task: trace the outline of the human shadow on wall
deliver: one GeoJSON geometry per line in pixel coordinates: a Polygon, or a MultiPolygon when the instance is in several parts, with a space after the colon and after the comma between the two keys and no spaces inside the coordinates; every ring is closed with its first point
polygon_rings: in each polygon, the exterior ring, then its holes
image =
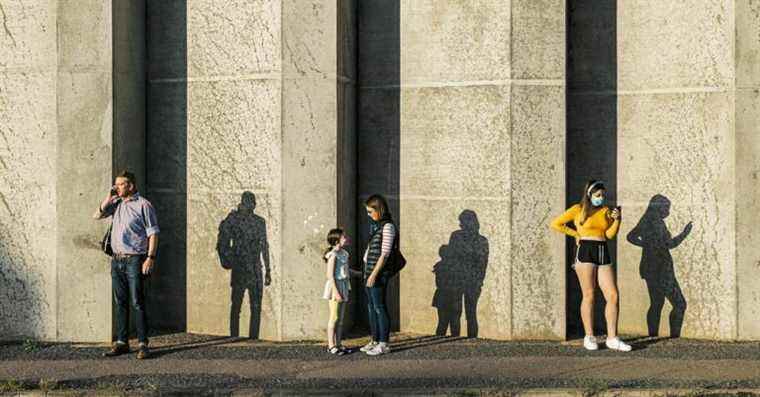
{"type": "Polygon", "coordinates": [[[489,253],[489,244],[487,239],[478,232],[480,227],[477,215],[473,210],[465,210],[459,215],[460,229],[452,233],[448,244],[439,248],[440,261],[435,264],[433,270],[435,274],[436,290],[433,296],[432,306],[437,308],[438,316],[438,323],[435,335],[444,336],[449,329],[451,336],[458,337],[461,333],[461,319],[463,305],[467,324],[467,337],[475,339],[478,335],[477,306],[487,269],[489,253]]]}
{"type": "Polygon", "coordinates": [[[258,339],[260,330],[263,288],[271,284],[270,261],[265,219],[255,213],[256,201],[255,195],[251,191],[247,191],[242,194],[238,208],[230,212],[224,220],[220,223],[217,244],[217,250],[222,268],[231,271],[231,298],[230,321],[230,336],[235,337],[239,336],[239,326],[240,314],[245,293],[248,292],[250,312],[249,337],[253,339],[258,339]]]}
{"type": "Polygon", "coordinates": [[[650,302],[650,306],[647,312],[647,318],[648,332],[650,337],[658,336],[660,327],[661,315],[665,299],[673,306],[669,316],[670,336],[675,338],[680,336],[687,305],[674,271],[674,263],[670,251],[680,245],[688,236],[692,229],[692,222],[688,223],[680,234],[673,238],[664,221],[670,214],[671,202],[667,197],[658,194],[652,197],[644,214],[637,224],[627,235],[627,242],[642,248],[642,253],[639,271],[641,278],[646,281],[650,302]]]}

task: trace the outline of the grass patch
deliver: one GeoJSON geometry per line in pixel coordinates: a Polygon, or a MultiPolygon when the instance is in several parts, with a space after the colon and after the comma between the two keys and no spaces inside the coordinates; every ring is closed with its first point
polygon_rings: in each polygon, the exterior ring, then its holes
{"type": "Polygon", "coordinates": [[[9,379],[11,380],[0,381],[0,393],[10,393],[23,391],[26,389],[24,384],[14,379],[9,379]]]}
{"type": "Polygon", "coordinates": [[[23,341],[22,347],[25,352],[30,353],[38,351],[42,349],[42,345],[38,342],[31,339],[27,339],[23,341]]]}

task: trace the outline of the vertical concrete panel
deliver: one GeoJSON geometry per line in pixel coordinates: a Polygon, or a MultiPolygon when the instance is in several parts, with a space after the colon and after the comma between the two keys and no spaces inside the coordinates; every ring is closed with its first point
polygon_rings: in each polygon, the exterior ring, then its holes
{"type": "Polygon", "coordinates": [[[565,284],[564,239],[546,231],[548,222],[564,209],[565,175],[565,134],[565,91],[564,86],[537,86],[513,85],[511,99],[511,157],[509,162],[511,171],[511,221],[512,313],[512,337],[522,339],[561,339],[565,337],[565,284]]]}
{"type": "Polygon", "coordinates": [[[57,82],[58,132],[56,164],[57,176],[56,212],[63,215],[57,218],[57,287],[58,339],[78,341],[111,340],[110,272],[107,259],[99,249],[99,242],[105,227],[104,223],[93,222],[91,218],[93,209],[106,193],[111,183],[114,146],[113,128],[112,53],[112,13],[111,2],[93,1],[84,3],[77,1],[58,1],[58,78],[57,82]]]}
{"type": "Polygon", "coordinates": [[[565,7],[564,2],[514,0],[512,4],[512,44],[511,135],[510,182],[511,232],[512,335],[512,339],[557,339],[565,337],[565,281],[563,240],[547,231],[548,222],[564,209],[565,173],[565,7]]]}
{"type": "Polygon", "coordinates": [[[736,223],[738,310],[738,339],[760,339],[760,324],[757,320],[760,316],[760,287],[753,281],[760,265],[760,242],[757,237],[756,226],[760,220],[760,193],[757,182],[760,172],[760,163],[757,155],[760,151],[759,131],[760,120],[760,47],[757,42],[760,35],[760,1],[741,1],[736,3],[736,121],[736,223]]]}
{"type": "Polygon", "coordinates": [[[486,85],[488,86],[405,88],[402,95],[401,176],[401,226],[403,250],[410,265],[401,274],[401,324],[403,330],[442,334],[448,331],[457,334],[456,324],[460,324],[462,333],[489,338],[510,338],[511,322],[510,212],[510,85],[486,85]],[[479,112],[462,111],[476,105],[479,112]],[[466,300],[469,314],[461,309],[466,300]]]}
{"type": "MultiPolygon", "coordinates": [[[[392,212],[398,222],[399,163],[400,83],[400,1],[389,2],[371,0],[357,2],[357,41],[359,50],[357,54],[357,138],[356,147],[357,192],[356,199],[357,227],[354,251],[357,268],[360,268],[368,237],[369,226],[363,202],[372,194],[383,194],[389,201],[392,212]]],[[[355,313],[357,324],[368,329],[365,293],[361,281],[357,280],[357,304],[355,313]]],[[[391,313],[392,329],[398,329],[398,285],[392,282],[388,297],[388,306],[391,313]]]]}
{"type": "Polygon", "coordinates": [[[128,169],[137,175],[140,190],[145,191],[146,183],[145,174],[145,121],[146,99],[146,9],[144,0],[113,3],[113,65],[114,135],[113,170],[128,169]]]}
{"type": "MultiPolygon", "coordinates": [[[[255,295],[263,293],[266,303],[263,307],[278,312],[277,299],[280,272],[278,251],[280,213],[279,190],[280,156],[280,83],[275,80],[242,80],[194,81],[188,85],[188,282],[188,330],[216,334],[229,334],[231,285],[247,289],[255,295]],[[264,261],[268,244],[270,254],[273,284],[264,288],[264,261]],[[226,263],[220,244],[238,249],[226,263]],[[244,193],[253,195],[254,202],[245,198],[244,193]]],[[[279,318],[261,321],[261,338],[272,338],[278,336],[279,318]]],[[[241,317],[240,335],[249,335],[246,317],[241,317]]],[[[246,303],[241,312],[251,315],[250,307],[246,303]]]]}
{"type": "Polygon", "coordinates": [[[4,27],[0,33],[0,109],[0,338],[16,340],[28,337],[47,340],[56,339],[56,220],[56,173],[49,170],[55,170],[57,141],[56,88],[57,75],[56,32],[56,1],[42,1],[6,2],[1,3],[4,27]]]}
{"type": "MultiPolygon", "coordinates": [[[[686,310],[682,336],[724,339],[733,338],[736,327],[734,247],[733,137],[732,120],[733,99],[731,93],[675,93],[655,95],[625,95],[620,98],[619,161],[619,201],[625,212],[620,236],[628,241],[619,246],[619,277],[621,293],[621,332],[647,333],[650,325],[653,333],[667,329],[669,310],[660,306],[663,298],[686,310]],[[647,287],[652,288],[654,299],[650,299],[647,287]],[[652,301],[656,305],[648,315],[652,301]]],[[[672,329],[677,329],[677,314],[672,329]]]]}
{"type": "Polygon", "coordinates": [[[501,339],[522,338],[560,338],[564,336],[564,293],[555,293],[564,287],[561,241],[556,241],[545,230],[549,215],[564,209],[564,6],[555,2],[480,1],[476,4],[453,1],[401,2],[400,202],[402,246],[411,266],[401,274],[401,328],[409,331],[463,334],[501,339]],[[535,178],[549,178],[549,193],[534,185],[535,178]],[[540,193],[540,203],[526,199],[540,193]],[[541,141],[543,145],[536,149],[534,141],[541,141]]]}
{"type": "Polygon", "coordinates": [[[148,0],[146,4],[147,65],[146,104],[146,178],[145,182],[146,194],[157,210],[161,230],[159,251],[155,273],[151,278],[148,301],[148,314],[152,327],[164,330],[187,330],[187,276],[186,272],[187,230],[187,11],[185,2],[174,1],[148,0]]]}
{"type": "Polygon", "coordinates": [[[187,188],[188,192],[187,223],[187,331],[227,335],[231,333],[271,339],[280,338],[280,243],[281,107],[280,58],[281,5],[279,1],[232,1],[222,5],[213,1],[198,1],[187,4],[187,122],[187,188]],[[233,292],[241,292],[238,301],[242,315],[234,333],[230,324],[233,292]],[[264,287],[263,272],[265,251],[269,251],[272,285],[264,287]],[[259,331],[249,329],[250,317],[260,319],[259,331]],[[249,305],[251,296],[255,302],[263,302],[260,311],[249,305]]]}
{"type": "MultiPolygon", "coordinates": [[[[357,4],[354,0],[338,1],[337,36],[337,51],[338,63],[337,83],[338,97],[337,104],[338,108],[337,165],[337,193],[338,197],[337,206],[337,225],[342,228],[357,242],[356,218],[357,176],[357,139],[356,116],[357,112],[356,101],[357,67],[357,4]]],[[[357,305],[358,297],[362,292],[359,280],[352,278],[352,295],[347,311],[348,315],[344,322],[344,329],[351,329],[355,322],[355,312],[357,305]]],[[[348,248],[353,266],[358,266],[360,249],[355,245],[348,248]]]]}
{"type": "Polygon", "coordinates": [[[351,72],[347,58],[351,58],[351,52],[344,48],[343,40],[350,40],[350,29],[341,25],[345,4],[333,1],[309,1],[292,0],[283,3],[283,83],[282,122],[283,228],[282,262],[283,266],[283,299],[282,303],[283,339],[323,338],[328,310],[325,301],[320,299],[325,283],[325,264],[322,258],[326,245],[325,238],[329,229],[336,227],[339,219],[346,217],[337,206],[341,199],[340,167],[343,142],[339,141],[343,128],[341,101],[343,95],[341,83],[346,82],[351,72]]]}
{"type": "Polygon", "coordinates": [[[414,332],[488,337],[504,339],[512,336],[512,293],[510,257],[511,243],[509,226],[511,221],[510,198],[510,94],[511,2],[495,1],[460,2],[456,1],[402,1],[401,5],[400,68],[400,215],[401,247],[410,265],[400,274],[400,299],[401,329],[414,332]]]}
{"type": "Polygon", "coordinates": [[[618,86],[620,94],[618,109],[618,203],[624,207],[621,234],[628,242],[618,245],[619,279],[621,293],[621,333],[670,334],[703,338],[728,339],[736,337],[736,299],[734,162],[735,158],[734,134],[733,51],[734,9],[731,3],[715,0],[694,8],[687,3],[649,1],[618,3],[618,86]],[[676,310],[661,305],[668,300],[676,310]],[[679,324],[686,311],[681,332],[679,324]]]}
{"type": "MultiPolygon", "coordinates": [[[[617,200],[617,45],[617,0],[572,0],[567,2],[567,121],[566,152],[567,156],[566,205],[570,207],[581,201],[585,184],[592,179],[602,179],[606,184],[608,204],[614,205],[617,200]]],[[[577,275],[570,265],[575,261],[576,245],[574,239],[567,237],[566,242],[567,298],[567,336],[571,337],[584,335],[580,313],[581,293],[577,275]]],[[[604,315],[604,305],[594,305],[594,329],[599,333],[607,332],[604,315]]],[[[615,263],[617,240],[608,244],[615,263]]],[[[596,298],[599,303],[603,300],[603,294],[598,289],[596,298]]]]}

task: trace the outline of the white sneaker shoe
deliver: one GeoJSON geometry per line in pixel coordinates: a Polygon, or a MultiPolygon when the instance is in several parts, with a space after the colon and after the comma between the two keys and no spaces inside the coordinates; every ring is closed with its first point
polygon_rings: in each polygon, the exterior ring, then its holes
{"type": "Polygon", "coordinates": [[[598,344],[594,335],[588,335],[584,337],[583,346],[588,350],[598,350],[598,344]]]}
{"type": "Polygon", "coordinates": [[[374,341],[370,341],[369,343],[364,346],[360,348],[360,352],[361,351],[366,353],[368,351],[373,349],[378,343],[374,341]]]}
{"type": "Polygon", "coordinates": [[[388,353],[390,352],[390,348],[388,347],[386,343],[378,343],[373,348],[365,352],[366,354],[371,356],[375,356],[388,353]]]}
{"type": "Polygon", "coordinates": [[[617,337],[615,337],[611,339],[607,339],[605,345],[606,343],[607,348],[611,350],[615,350],[627,352],[632,350],[632,347],[621,340],[617,337]]]}

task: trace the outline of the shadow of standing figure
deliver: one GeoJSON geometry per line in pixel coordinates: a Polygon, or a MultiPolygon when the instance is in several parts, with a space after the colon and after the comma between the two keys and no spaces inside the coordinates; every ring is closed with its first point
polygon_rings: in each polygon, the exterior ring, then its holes
{"type": "Polygon", "coordinates": [[[479,234],[479,223],[476,213],[470,210],[465,210],[459,215],[460,229],[452,233],[448,244],[440,247],[439,251],[440,261],[435,264],[433,269],[437,288],[434,294],[432,306],[437,308],[439,320],[435,335],[443,336],[449,328],[451,336],[460,336],[461,330],[461,317],[463,303],[467,326],[467,337],[475,339],[478,335],[477,306],[485,276],[488,263],[489,249],[488,239],[479,234]]]}
{"type": "Polygon", "coordinates": [[[646,283],[651,303],[647,313],[647,320],[649,336],[658,336],[661,318],[661,312],[666,298],[673,308],[669,316],[670,326],[670,336],[675,338],[680,336],[687,305],[674,271],[674,264],[670,251],[680,245],[684,239],[688,237],[692,229],[692,222],[688,223],[679,235],[672,237],[664,221],[670,214],[671,201],[666,197],[658,194],[653,196],[646,211],[638,223],[627,235],[627,241],[642,248],[642,253],[640,265],[640,276],[646,283]]]}
{"type": "Polygon", "coordinates": [[[230,322],[230,335],[234,337],[239,336],[239,321],[244,293],[248,291],[250,315],[249,338],[258,340],[260,328],[263,288],[271,284],[270,261],[265,219],[254,213],[256,202],[255,195],[251,192],[247,191],[242,194],[241,201],[237,209],[230,212],[224,220],[220,223],[217,244],[217,251],[219,255],[221,265],[224,269],[231,270],[231,299],[230,322]]]}

